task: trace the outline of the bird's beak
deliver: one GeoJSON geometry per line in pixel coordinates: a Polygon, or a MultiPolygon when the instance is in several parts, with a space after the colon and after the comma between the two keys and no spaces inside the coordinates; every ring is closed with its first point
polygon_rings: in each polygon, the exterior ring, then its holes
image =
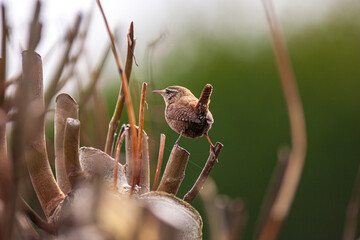
{"type": "Polygon", "coordinates": [[[164,92],[164,90],[154,90],[153,93],[157,93],[162,95],[164,92]]]}

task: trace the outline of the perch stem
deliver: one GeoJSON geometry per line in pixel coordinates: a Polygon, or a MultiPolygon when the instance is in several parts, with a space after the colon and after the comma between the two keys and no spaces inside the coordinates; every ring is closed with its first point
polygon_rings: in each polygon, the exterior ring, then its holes
{"type": "Polygon", "coordinates": [[[162,191],[173,194],[175,195],[177,192],[185,176],[185,172],[186,166],[188,162],[190,154],[186,150],[181,147],[175,145],[172,150],[169,157],[164,173],[157,190],[162,191]]]}
{"type": "Polygon", "coordinates": [[[211,170],[212,170],[214,165],[217,160],[221,150],[223,146],[224,145],[218,142],[217,142],[214,147],[214,151],[210,151],[210,154],[205,166],[204,167],[200,175],[195,183],[189,192],[184,196],[183,200],[191,204],[198,195],[200,190],[201,190],[210,174],[211,170]]]}

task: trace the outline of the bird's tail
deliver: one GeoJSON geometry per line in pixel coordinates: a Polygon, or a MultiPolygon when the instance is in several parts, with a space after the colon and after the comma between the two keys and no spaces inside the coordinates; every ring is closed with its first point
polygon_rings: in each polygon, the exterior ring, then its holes
{"type": "Polygon", "coordinates": [[[206,84],[206,85],[203,90],[198,102],[196,106],[196,111],[198,111],[198,114],[202,115],[207,113],[208,107],[208,106],[210,102],[210,98],[212,91],[213,88],[211,84],[206,84]]]}

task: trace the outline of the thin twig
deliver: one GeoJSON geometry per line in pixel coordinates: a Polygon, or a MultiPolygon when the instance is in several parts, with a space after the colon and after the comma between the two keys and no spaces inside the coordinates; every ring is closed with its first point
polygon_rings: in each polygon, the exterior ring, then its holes
{"type": "MultiPolygon", "coordinates": [[[[23,174],[24,168],[18,166],[24,166],[25,161],[26,141],[26,133],[29,129],[28,114],[27,112],[29,104],[28,97],[29,95],[28,90],[30,85],[37,86],[33,81],[28,81],[31,76],[25,76],[22,73],[19,82],[19,86],[13,103],[10,103],[7,110],[12,109],[15,105],[17,112],[11,134],[12,138],[11,151],[11,155],[14,169],[13,174],[14,181],[11,191],[11,204],[8,208],[9,210],[8,221],[7,238],[10,239],[13,235],[14,227],[16,218],[15,215],[16,205],[18,197],[18,186],[23,174]]],[[[41,6],[41,2],[37,0],[32,21],[29,29],[28,50],[29,54],[35,54],[34,51],[41,38],[41,24],[39,21],[41,6]]],[[[31,72],[31,60],[25,60],[23,56],[23,72],[31,72]]],[[[41,84],[39,85],[42,89],[42,69],[41,58],[40,60],[40,66],[38,69],[38,74],[41,74],[41,84]]],[[[37,56],[35,56],[35,61],[32,62],[35,66],[38,61],[37,56]]],[[[44,173],[47,173],[48,168],[44,168],[44,173]]],[[[55,186],[53,184],[49,187],[55,186]]]]}
{"type": "Polygon", "coordinates": [[[183,200],[191,204],[196,197],[198,196],[199,192],[202,188],[210,174],[211,171],[214,165],[217,160],[221,150],[223,146],[224,145],[218,142],[217,142],[214,147],[214,151],[210,151],[210,155],[200,175],[194,185],[188,193],[184,196],[183,200]]]}
{"type": "Polygon", "coordinates": [[[6,12],[5,5],[1,3],[2,19],[2,33],[1,52],[2,54],[0,64],[0,106],[3,106],[5,95],[6,86],[5,88],[6,79],[6,72],[7,58],[6,54],[7,50],[7,46],[6,46],[8,34],[8,29],[6,17],[6,12]]]}
{"type": "Polygon", "coordinates": [[[70,30],[67,34],[67,45],[58,67],[56,71],[55,70],[55,74],[51,80],[49,86],[46,91],[45,96],[45,109],[49,109],[48,108],[52,99],[56,93],[57,87],[58,84],[62,74],[65,67],[68,63],[70,58],[70,52],[72,48],[74,41],[78,34],[82,17],[81,15],[78,15],[75,22],[74,28],[70,30]]]}
{"type": "Polygon", "coordinates": [[[4,111],[0,109],[0,167],[0,200],[3,204],[2,212],[0,209],[0,239],[6,239],[7,228],[6,223],[10,224],[9,223],[9,211],[11,208],[13,181],[13,168],[11,160],[8,158],[7,149],[6,126],[7,119],[4,111]]]}
{"type": "Polygon", "coordinates": [[[39,20],[40,12],[41,8],[41,4],[40,0],[38,0],[36,3],[35,12],[34,10],[34,15],[30,28],[30,35],[28,45],[28,51],[31,52],[35,51],[35,49],[39,42],[41,38],[41,33],[42,25],[39,20]]]}
{"type": "Polygon", "coordinates": [[[162,163],[163,159],[163,155],[165,146],[166,136],[165,134],[161,134],[160,141],[159,153],[158,157],[158,161],[157,165],[156,172],[152,189],[152,191],[156,191],[160,176],[162,163]]]}
{"type": "Polygon", "coordinates": [[[159,191],[163,191],[169,193],[176,194],[185,176],[185,172],[186,166],[187,165],[190,154],[189,152],[179,146],[174,146],[170,154],[164,173],[157,190],[159,191]]]}
{"type": "Polygon", "coordinates": [[[25,214],[25,215],[29,217],[29,218],[37,227],[50,234],[56,234],[57,232],[55,225],[52,223],[50,223],[43,219],[29,206],[25,200],[21,197],[21,206],[22,210],[25,214]]]}
{"type": "Polygon", "coordinates": [[[272,179],[269,185],[268,193],[267,193],[264,201],[263,202],[259,218],[257,225],[257,229],[255,231],[255,238],[253,239],[258,239],[260,232],[264,226],[264,225],[266,221],[269,217],[270,212],[275,200],[277,195],[278,195],[280,187],[284,177],[289,161],[290,154],[291,154],[289,149],[285,148],[279,150],[278,157],[278,162],[275,170],[273,173],[272,179]]]}
{"type": "Polygon", "coordinates": [[[115,150],[115,158],[114,175],[114,180],[113,187],[115,191],[117,189],[118,173],[118,166],[120,159],[120,153],[121,147],[123,143],[125,135],[125,131],[126,125],[122,125],[121,129],[120,130],[119,135],[117,139],[115,150]]]}
{"type": "Polygon", "coordinates": [[[73,78],[74,72],[75,74],[76,65],[85,48],[85,44],[86,38],[87,37],[90,26],[91,21],[93,14],[93,9],[91,9],[86,15],[83,26],[82,27],[83,31],[78,34],[79,42],[77,49],[79,50],[74,54],[69,61],[70,65],[69,70],[65,76],[64,76],[59,80],[56,88],[56,92],[59,92],[65,85],[72,76],[73,78]]]}
{"type": "Polygon", "coordinates": [[[86,103],[87,103],[90,98],[91,94],[93,93],[101,74],[103,69],[104,69],[105,64],[111,49],[110,46],[107,46],[102,58],[98,65],[95,69],[91,74],[91,78],[90,82],[87,87],[80,96],[79,107],[81,110],[86,103]]]}
{"type": "MultiPolygon", "coordinates": [[[[98,5],[104,19],[105,24],[111,41],[112,46],[112,50],[115,58],[116,63],[120,76],[122,84],[122,90],[124,91],[125,99],[127,107],[128,116],[130,124],[131,137],[132,147],[132,156],[133,162],[137,156],[136,142],[136,131],[135,126],[136,124],[134,110],[132,104],[128,83],[127,77],[124,72],[116,49],[114,37],[111,31],[106,18],[105,14],[101,5],[100,0],[97,0],[98,5]]],[[[131,193],[133,192],[135,185],[131,185],[131,193]]]]}
{"type": "Polygon", "coordinates": [[[294,198],[299,181],[300,180],[306,154],[306,133],[305,120],[302,105],[297,86],[296,81],[287,50],[281,27],[275,14],[273,5],[271,0],[263,0],[263,3],[266,15],[275,56],[288,110],[291,133],[292,148],[287,169],[280,187],[279,192],[270,211],[269,217],[265,223],[264,227],[261,232],[259,239],[276,239],[283,222],[288,214],[290,208],[294,198]]]}
{"type": "Polygon", "coordinates": [[[138,144],[137,155],[134,166],[134,172],[132,181],[133,181],[132,185],[136,185],[135,184],[139,185],[140,181],[141,167],[141,163],[143,143],[143,134],[144,114],[144,110],[145,102],[146,90],[147,84],[144,82],[142,86],[142,90],[141,95],[139,113],[139,120],[138,139],[138,144]]]}
{"type": "MultiPolygon", "coordinates": [[[[122,113],[125,101],[124,87],[122,86],[118,97],[114,113],[110,122],[107,134],[107,137],[105,145],[105,152],[111,155],[114,139],[115,134],[116,130],[118,127],[122,113]]],[[[127,81],[128,82],[130,81],[130,77],[132,68],[133,58],[133,54],[136,42],[135,38],[134,37],[134,31],[133,22],[131,22],[128,34],[127,41],[128,42],[127,53],[125,68],[125,73],[127,81]]],[[[113,48],[115,48],[114,45],[113,48]]]]}
{"type": "Polygon", "coordinates": [[[355,186],[349,203],[347,208],[346,219],[343,237],[343,240],[355,240],[357,236],[357,231],[358,221],[360,206],[360,166],[358,169],[355,186]]]}

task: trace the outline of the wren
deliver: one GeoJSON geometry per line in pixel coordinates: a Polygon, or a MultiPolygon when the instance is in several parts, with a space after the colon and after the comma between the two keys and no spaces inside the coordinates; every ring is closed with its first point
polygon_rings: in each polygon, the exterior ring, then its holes
{"type": "Polygon", "coordinates": [[[169,126],[176,132],[180,134],[180,135],[175,144],[177,146],[181,137],[197,138],[205,135],[210,145],[212,151],[214,147],[208,135],[208,132],[214,122],[213,116],[209,110],[210,97],[213,89],[212,85],[206,84],[199,99],[196,98],[187,88],[179,86],[171,86],[161,90],[152,91],[162,95],[166,104],[165,111],[165,118],[169,126]]]}

